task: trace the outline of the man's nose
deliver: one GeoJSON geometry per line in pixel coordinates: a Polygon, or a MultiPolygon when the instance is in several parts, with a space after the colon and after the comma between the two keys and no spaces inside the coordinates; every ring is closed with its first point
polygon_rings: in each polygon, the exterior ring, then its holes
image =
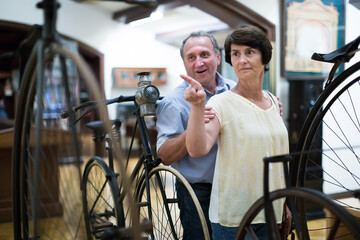
{"type": "Polygon", "coordinates": [[[201,67],[203,64],[203,60],[201,58],[197,58],[195,62],[195,66],[197,67],[201,67]]]}

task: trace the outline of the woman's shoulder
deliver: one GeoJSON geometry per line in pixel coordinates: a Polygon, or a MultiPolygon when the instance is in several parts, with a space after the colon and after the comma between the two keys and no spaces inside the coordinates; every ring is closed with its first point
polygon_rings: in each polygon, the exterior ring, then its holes
{"type": "Polygon", "coordinates": [[[262,91],[269,96],[271,100],[275,101],[273,102],[278,102],[277,97],[275,95],[268,91],[264,90],[262,91]]]}
{"type": "Polygon", "coordinates": [[[264,89],[265,94],[267,94],[270,98],[271,102],[272,102],[274,107],[276,108],[274,109],[278,109],[279,107],[279,101],[275,95],[268,91],[265,91],[264,89]]]}
{"type": "Polygon", "coordinates": [[[232,92],[230,90],[226,90],[226,91],[219,93],[211,97],[209,101],[216,101],[214,100],[218,101],[222,99],[225,99],[230,97],[230,94],[228,93],[232,92]]]}

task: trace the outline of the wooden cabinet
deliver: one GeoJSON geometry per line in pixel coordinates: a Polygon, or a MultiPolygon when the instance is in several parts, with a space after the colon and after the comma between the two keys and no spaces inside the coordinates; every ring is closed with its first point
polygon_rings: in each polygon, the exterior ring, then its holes
{"type": "MultiPolygon", "coordinates": [[[[30,34],[33,28],[33,26],[12,22],[0,20],[0,100],[5,94],[6,110],[10,119],[14,118],[16,106],[18,85],[18,79],[19,73],[24,66],[24,64],[19,61],[18,53],[17,51],[20,45],[30,34]],[[11,93],[4,94],[3,90],[4,86],[9,82],[13,88],[11,93]]],[[[104,57],[102,53],[91,47],[83,43],[62,35],[63,38],[76,42],[78,47],[78,52],[84,59],[94,74],[99,83],[102,95],[104,95],[104,78],[103,80],[104,72],[104,57]]],[[[88,96],[84,81],[80,79],[79,97],[82,102],[88,100],[88,96]]],[[[30,50],[30,48],[26,50],[30,50]]]]}
{"type": "Polygon", "coordinates": [[[12,165],[11,158],[12,150],[13,128],[8,128],[5,130],[0,130],[0,166],[1,164],[0,171],[0,222],[11,221],[12,217],[12,194],[11,173],[12,165]]]}
{"type": "MultiPolygon", "coordinates": [[[[40,159],[39,170],[41,173],[42,180],[40,186],[42,208],[46,209],[47,216],[58,216],[62,215],[62,209],[59,197],[59,173],[58,169],[61,156],[61,152],[66,146],[70,146],[71,142],[71,136],[69,131],[61,130],[57,130],[49,128],[42,129],[42,150],[44,153],[40,159]],[[47,158],[48,156],[57,156],[50,160],[47,158]],[[43,181],[47,184],[41,184],[43,181]]],[[[0,171],[0,222],[12,221],[12,170],[12,163],[11,159],[12,153],[14,129],[12,128],[7,128],[4,130],[0,130],[0,162],[1,166],[0,171]]],[[[30,146],[35,146],[35,142],[32,138],[30,141],[30,146]]],[[[28,169],[32,169],[31,161],[28,169]]],[[[29,174],[31,175],[33,171],[29,170],[29,174]]]]}

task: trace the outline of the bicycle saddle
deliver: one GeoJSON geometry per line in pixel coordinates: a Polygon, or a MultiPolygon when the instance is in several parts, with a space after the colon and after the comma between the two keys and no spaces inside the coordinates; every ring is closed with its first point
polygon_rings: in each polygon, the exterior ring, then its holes
{"type": "MultiPolygon", "coordinates": [[[[92,121],[94,122],[87,123],[86,126],[90,129],[97,133],[103,133],[103,134],[107,133],[105,127],[105,126],[103,121],[92,121]]],[[[120,127],[122,122],[120,119],[114,119],[116,120],[111,120],[112,125],[117,125],[115,126],[120,127]]]]}
{"type": "Polygon", "coordinates": [[[357,38],[349,43],[338,49],[330,53],[326,54],[314,53],[311,58],[312,59],[318,61],[333,63],[340,62],[347,62],[354,56],[360,42],[360,36],[357,37],[357,38]]]}

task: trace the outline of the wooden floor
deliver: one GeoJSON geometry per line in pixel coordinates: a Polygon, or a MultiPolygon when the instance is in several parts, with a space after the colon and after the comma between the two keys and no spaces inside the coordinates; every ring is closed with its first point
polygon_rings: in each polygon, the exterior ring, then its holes
{"type": "Polygon", "coordinates": [[[6,240],[13,239],[13,227],[12,222],[8,222],[10,223],[0,223],[0,240],[6,240]]]}
{"type": "MultiPolygon", "coordinates": [[[[0,223],[0,240],[4,240],[13,239],[13,229],[12,222],[7,222],[9,223],[0,223]]],[[[314,220],[309,222],[312,228],[319,229],[324,229],[326,224],[327,223],[323,220],[314,220]]],[[[318,233],[313,233],[311,237],[311,239],[324,239],[324,237],[323,232],[319,231],[322,233],[316,234],[318,233]]],[[[130,166],[133,166],[136,160],[134,159],[133,159],[130,164],[130,166]]],[[[53,224],[56,226],[61,226],[58,224],[53,224]]],[[[59,236],[59,240],[65,238],[60,237],[59,236]]],[[[81,206],[77,207],[80,208],[81,208],[81,206]]],[[[60,221],[63,221],[61,218],[60,221]]],[[[57,221],[55,218],[54,221],[56,220],[57,221]]]]}
{"type": "MultiPolygon", "coordinates": [[[[82,216],[82,210],[81,195],[77,197],[78,201],[69,201],[69,199],[65,199],[67,203],[72,202],[73,205],[76,205],[76,207],[72,206],[68,207],[70,210],[63,209],[64,213],[64,217],[55,217],[48,221],[47,225],[47,229],[49,228],[54,229],[54,232],[59,232],[59,235],[66,230],[61,226],[65,226],[66,219],[69,219],[75,223],[72,224],[75,230],[78,223],[77,221],[81,221],[80,224],[84,224],[83,219],[76,221],[72,219],[79,219],[79,217],[73,217],[73,215],[78,215],[82,216]],[[76,212],[72,211],[76,208],[76,212]]],[[[60,171],[60,176],[68,175],[60,180],[60,186],[61,192],[69,192],[74,191],[74,186],[80,186],[78,181],[76,182],[69,182],[68,179],[76,179],[77,173],[76,174],[77,169],[70,164],[64,164],[59,167],[60,171]],[[69,177],[70,174],[76,177],[69,177]]],[[[13,224],[14,223],[10,222],[0,223],[0,240],[4,240],[13,239],[13,224]]],[[[137,158],[132,158],[129,163],[129,171],[136,164],[137,158]]],[[[72,237],[59,236],[59,240],[68,239],[72,239],[72,237]]],[[[84,157],[84,159],[89,159],[89,157],[84,157]]],[[[74,196],[76,194],[70,194],[70,196],[74,196]]],[[[82,239],[82,237],[78,237],[77,239],[82,239]]],[[[63,195],[68,195],[67,193],[63,195]]],[[[55,235],[54,233],[50,235],[55,235]]],[[[82,165],[85,166],[85,163],[82,165]]]]}
{"type": "MultiPolygon", "coordinates": [[[[8,223],[0,223],[0,240],[6,240],[13,239],[13,230],[12,223],[10,222],[8,223]]],[[[325,222],[320,220],[314,220],[310,222],[312,228],[321,229],[325,227],[325,222]]],[[[314,240],[320,240],[325,239],[323,235],[324,234],[319,234],[313,233],[311,239],[314,240]]],[[[59,238],[59,240],[61,239],[63,238],[59,238]]]]}

